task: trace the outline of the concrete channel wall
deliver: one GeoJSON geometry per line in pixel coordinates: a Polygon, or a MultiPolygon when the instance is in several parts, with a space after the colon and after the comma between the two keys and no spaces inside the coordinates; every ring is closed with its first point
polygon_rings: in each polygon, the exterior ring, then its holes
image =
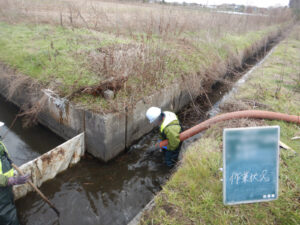
{"type": "MultiPolygon", "coordinates": [[[[65,139],[69,139],[82,132],[86,133],[86,148],[89,153],[98,158],[104,161],[108,161],[112,159],[128,147],[134,142],[154,128],[146,121],[145,114],[146,110],[151,106],[156,106],[177,112],[186,105],[191,102],[191,97],[201,93],[201,87],[208,85],[203,82],[191,79],[183,83],[174,83],[170,86],[150,96],[145,97],[126,112],[112,113],[104,115],[78,108],[72,103],[56,95],[54,91],[42,89],[37,87],[32,88],[33,85],[24,84],[15,91],[8,99],[21,108],[25,104],[34,105],[34,103],[46,96],[47,100],[42,112],[38,116],[38,121],[65,139]]],[[[17,75],[6,66],[0,63],[0,94],[7,97],[9,88],[18,77],[23,75],[17,75]]],[[[269,40],[273,39],[279,35],[279,31],[272,34],[259,44],[256,45],[250,50],[253,55],[260,49],[264,47],[269,40]]],[[[214,84],[210,82],[209,86],[214,84]]],[[[243,60],[246,60],[246,55],[243,60]]]]}
{"type": "MultiPolygon", "coordinates": [[[[65,170],[69,167],[79,162],[81,157],[84,153],[84,133],[82,133],[52,150],[29,162],[22,165],[19,169],[25,174],[30,174],[32,182],[38,187],[48,180],[52,179],[59,173],[65,170]]],[[[13,189],[14,195],[16,200],[24,196],[30,192],[34,189],[28,184],[14,186],[13,189]]],[[[16,170],[14,174],[17,174],[16,170]]]]}
{"type": "Polygon", "coordinates": [[[82,132],[86,133],[86,147],[87,151],[96,157],[104,161],[108,161],[116,156],[131,144],[145,134],[151,131],[153,127],[146,121],[145,116],[146,109],[153,105],[159,106],[176,111],[180,109],[185,105],[189,103],[190,99],[188,92],[180,91],[179,84],[175,84],[172,88],[167,88],[160,92],[145,98],[137,103],[127,114],[123,112],[119,113],[112,113],[103,115],[78,108],[72,103],[56,95],[55,92],[48,89],[43,89],[37,85],[32,85],[25,82],[16,88],[15,92],[9,96],[9,89],[14,84],[14,80],[18,79],[23,75],[16,75],[6,65],[0,64],[0,94],[7,98],[13,103],[19,107],[26,108],[35,104],[40,100],[46,97],[46,101],[43,104],[43,109],[38,115],[38,121],[63,138],[67,140],[82,132]]]}

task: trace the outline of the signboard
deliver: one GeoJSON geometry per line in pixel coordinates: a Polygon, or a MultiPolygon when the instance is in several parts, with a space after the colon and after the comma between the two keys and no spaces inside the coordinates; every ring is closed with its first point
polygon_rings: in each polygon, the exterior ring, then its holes
{"type": "Polygon", "coordinates": [[[278,198],[278,187],[279,165],[279,146],[280,126],[270,126],[268,127],[260,127],[242,128],[224,129],[223,136],[223,198],[224,204],[229,205],[243,203],[249,203],[274,200],[278,198]]]}

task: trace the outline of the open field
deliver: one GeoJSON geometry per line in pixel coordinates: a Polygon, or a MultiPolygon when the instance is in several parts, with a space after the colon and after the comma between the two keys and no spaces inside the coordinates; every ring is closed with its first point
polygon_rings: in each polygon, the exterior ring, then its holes
{"type": "MultiPolygon", "coordinates": [[[[296,124],[274,121],[240,119],[217,124],[208,130],[201,139],[188,149],[180,166],[155,200],[156,206],[151,212],[147,212],[142,219],[141,224],[250,224],[299,224],[300,218],[300,194],[299,190],[300,180],[300,145],[299,140],[291,140],[292,137],[300,135],[300,129],[296,124]],[[222,128],[254,126],[261,126],[263,125],[280,125],[281,133],[281,140],[297,152],[281,149],[280,156],[280,166],[279,199],[270,202],[224,206],[222,198],[222,174],[219,170],[222,166],[222,128]]],[[[297,25],[287,39],[277,46],[274,52],[260,67],[256,69],[245,84],[239,88],[238,92],[230,99],[222,105],[222,112],[250,109],[259,109],[298,115],[300,111],[300,54],[300,26],[297,25]]]]}
{"type": "Polygon", "coordinates": [[[264,16],[251,16],[220,14],[203,10],[193,10],[180,7],[146,4],[127,4],[115,2],[95,1],[40,1],[0,0],[0,57],[0,61],[40,82],[45,87],[53,89],[63,97],[67,97],[83,107],[101,112],[113,111],[123,109],[125,105],[133,104],[138,100],[163,88],[170,87],[173,82],[182,82],[193,79],[195,87],[188,87],[192,89],[201,87],[205,82],[220,79],[228,70],[240,67],[242,60],[254,53],[258,44],[266,42],[271,33],[277,32],[282,26],[290,22],[291,18],[288,10],[271,11],[264,16]],[[114,104],[102,97],[103,93],[99,88],[100,83],[109,79],[117,80],[121,77],[125,78],[121,82],[117,81],[113,88],[115,92],[114,104]]]}

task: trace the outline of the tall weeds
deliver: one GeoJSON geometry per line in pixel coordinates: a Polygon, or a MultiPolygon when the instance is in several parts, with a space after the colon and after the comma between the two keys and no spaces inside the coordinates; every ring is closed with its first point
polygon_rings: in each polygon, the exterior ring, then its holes
{"type": "Polygon", "coordinates": [[[264,15],[249,16],[239,15],[234,15],[211,12],[201,9],[193,10],[180,7],[132,3],[124,3],[101,1],[91,1],[78,0],[66,1],[52,0],[40,1],[28,0],[24,1],[20,0],[0,0],[0,14],[1,20],[7,20],[11,22],[22,22],[27,21],[37,23],[48,23],[76,27],[84,27],[95,30],[134,36],[140,33],[146,33],[148,37],[158,36],[168,38],[177,37],[186,32],[194,33],[210,30],[210,37],[216,37],[227,31],[231,32],[241,33],[288,21],[291,15],[289,9],[273,9],[264,15]]]}
{"type": "MultiPolygon", "coordinates": [[[[193,90],[201,87],[205,92],[213,82],[219,79],[228,71],[240,66],[246,54],[251,55],[255,48],[256,44],[242,52],[238,52],[223,39],[227,34],[238,36],[253,31],[262,30],[273,25],[283,24],[291,20],[289,9],[273,9],[262,15],[235,15],[213,12],[203,9],[195,9],[154,4],[128,3],[121,3],[116,1],[54,0],[37,1],[33,0],[0,0],[0,21],[11,23],[51,24],[71,28],[83,28],[111,34],[115,37],[128,40],[124,43],[114,43],[88,51],[77,50],[75,43],[72,49],[74,54],[86,57],[86,67],[101,81],[121,76],[129,77],[124,87],[123,95],[135,100],[140,97],[175,81],[180,82],[190,80],[184,86],[192,93],[197,93],[193,90]],[[227,55],[222,57],[223,52],[227,55]]],[[[76,81],[72,87],[77,88],[76,81]]],[[[54,77],[54,81],[61,80],[54,77]]]]}

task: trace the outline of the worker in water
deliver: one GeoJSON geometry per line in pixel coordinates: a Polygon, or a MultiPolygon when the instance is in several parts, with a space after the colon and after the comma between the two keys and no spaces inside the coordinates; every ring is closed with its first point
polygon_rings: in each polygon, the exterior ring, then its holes
{"type": "MultiPolygon", "coordinates": [[[[168,145],[163,147],[162,150],[164,154],[165,163],[166,163],[169,168],[170,166],[170,168],[174,166],[178,159],[180,149],[181,145],[181,142],[179,138],[179,135],[181,131],[181,127],[178,119],[175,113],[167,111],[162,111],[160,108],[156,107],[151,107],[147,110],[146,115],[147,119],[148,117],[149,122],[155,125],[156,126],[160,126],[160,131],[162,138],[163,139],[167,139],[168,141],[168,145]]],[[[155,147],[159,147],[159,143],[157,143],[155,147]]]]}
{"type": "MultiPolygon", "coordinates": [[[[0,140],[0,225],[19,225],[19,221],[18,221],[16,208],[14,202],[14,198],[12,188],[13,185],[17,185],[26,183],[29,179],[29,175],[21,176],[17,176],[19,177],[14,176],[14,171],[12,167],[12,162],[8,155],[6,148],[0,140]]],[[[0,130],[4,126],[4,122],[0,122],[0,130]]]]}

